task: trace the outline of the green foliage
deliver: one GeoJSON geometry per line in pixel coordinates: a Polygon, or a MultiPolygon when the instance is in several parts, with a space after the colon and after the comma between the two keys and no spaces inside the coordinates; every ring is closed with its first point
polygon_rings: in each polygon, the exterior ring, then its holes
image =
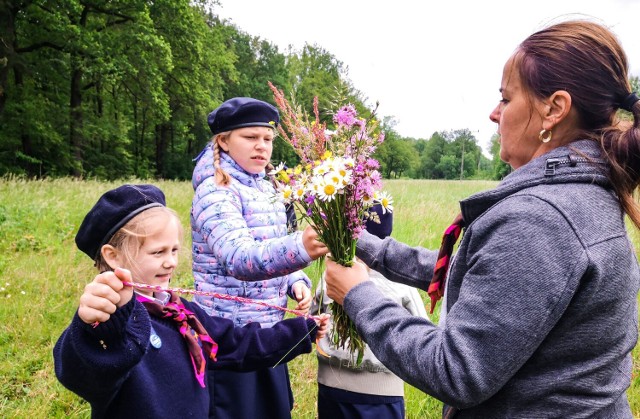
{"type": "Polygon", "coordinates": [[[630,79],[631,90],[636,93],[639,94],[640,94],[640,77],[638,76],[631,76],[630,79]]]}
{"type": "Polygon", "coordinates": [[[475,136],[467,129],[444,132],[435,132],[428,140],[424,139],[402,138],[393,130],[393,121],[385,120],[383,128],[386,135],[384,143],[380,145],[375,157],[380,161],[383,175],[387,178],[397,178],[405,176],[424,179],[487,179],[491,177],[488,159],[484,156],[475,136]]]}
{"type": "Polygon", "coordinates": [[[491,140],[491,151],[493,166],[492,179],[499,180],[503,178],[511,172],[511,167],[506,163],[501,160],[500,155],[500,146],[499,135],[495,134],[491,140]]]}
{"type": "Polygon", "coordinates": [[[225,98],[249,96],[272,103],[274,102],[272,93],[268,86],[269,81],[284,91],[289,91],[291,87],[289,81],[289,66],[286,56],[279,52],[278,47],[267,41],[240,31],[233,27],[230,31],[230,45],[237,58],[235,65],[238,76],[237,80],[230,81],[224,87],[224,94],[225,98]]]}
{"type": "MultiPolygon", "coordinates": [[[[213,12],[216,2],[180,0],[143,1],[139,0],[98,3],[63,0],[54,7],[41,7],[31,2],[9,2],[9,13],[3,16],[2,38],[13,42],[0,45],[5,60],[0,68],[0,112],[4,124],[0,134],[0,175],[15,174],[31,177],[63,176],[90,177],[110,180],[129,177],[150,178],[189,179],[193,168],[192,160],[210,139],[206,119],[209,112],[223,101],[234,96],[251,96],[274,103],[268,81],[289,94],[307,113],[311,113],[314,97],[318,97],[322,120],[330,129],[333,125],[330,116],[340,104],[352,103],[364,118],[374,113],[361,92],[354,87],[342,62],[320,46],[307,44],[299,51],[282,52],[270,42],[242,31],[230,23],[220,20],[213,12]]],[[[401,138],[394,130],[393,120],[389,118],[381,125],[387,137],[377,154],[386,177],[457,178],[455,165],[462,167],[462,178],[477,177],[476,169],[479,165],[479,148],[464,132],[435,134],[430,141],[401,138]]],[[[298,157],[283,141],[275,141],[272,161],[295,165],[298,157]]]]}
{"type": "MultiPolygon", "coordinates": [[[[321,121],[331,125],[330,110],[334,109],[334,99],[343,86],[343,80],[346,76],[346,71],[343,67],[343,63],[335,58],[332,54],[318,46],[305,44],[299,55],[293,55],[289,58],[291,95],[295,103],[302,106],[308,113],[312,115],[314,96],[319,98],[319,109],[324,110],[321,114],[321,121]]],[[[282,90],[281,86],[275,86],[282,90]]]]}
{"type": "Polygon", "coordinates": [[[385,129],[385,139],[383,143],[379,145],[374,156],[380,162],[381,168],[381,172],[385,178],[389,179],[394,178],[399,178],[408,173],[416,164],[418,157],[412,142],[414,141],[400,138],[398,134],[394,131],[390,129],[385,129]]]}
{"type": "MultiPolygon", "coordinates": [[[[339,104],[353,103],[360,115],[367,117],[374,112],[364,95],[354,87],[344,63],[320,46],[307,44],[299,51],[281,51],[269,41],[246,33],[215,15],[218,1],[184,0],[84,2],[79,0],[58,0],[54,2],[4,1],[0,18],[0,87],[0,175],[15,174],[31,177],[68,176],[113,179],[131,177],[189,179],[193,166],[192,160],[211,137],[205,120],[208,113],[223,101],[235,96],[251,96],[274,103],[267,81],[293,96],[295,102],[311,113],[314,96],[319,98],[322,121],[332,128],[331,115],[339,104]]],[[[488,167],[475,138],[468,130],[435,133],[428,139],[401,138],[394,128],[393,118],[388,118],[380,125],[388,138],[377,153],[386,176],[446,179],[501,178],[511,171],[494,150],[492,167],[488,167]]],[[[283,142],[275,142],[273,163],[283,161],[292,167],[297,161],[295,155],[283,142]]],[[[638,76],[632,76],[629,82],[633,91],[640,91],[638,76]]]]}

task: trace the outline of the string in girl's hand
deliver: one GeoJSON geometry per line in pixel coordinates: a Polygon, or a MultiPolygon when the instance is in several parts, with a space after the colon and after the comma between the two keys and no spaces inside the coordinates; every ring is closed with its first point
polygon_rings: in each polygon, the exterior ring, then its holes
{"type": "MultiPolygon", "coordinates": [[[[139,289],[143,289],[161,292],[171,292],[181,294],[185,294],[205,296],[228,300],[236,301],[247,304],[256,304],[286,312],[301,317],[310,318],[319,321],[321,316],[313,316],[304,311],[290,309],[282,306],[269,304],[263,301],[225,294],[181,288],[164,287],[153,285],[123,281],[123,285],[133,287],[139,289]]],[[[91,324],[94,329],[96,327],[101,323],[97,321],[91,324]]]]}
{"type": "Polygon", "coordinates": [[[171,292],[181,294],[187,294],[212,297],[222,299],[235,301],[247,304],[254,304],[276,309],[282,311],[301,317],[310,318],[317,321],[320,320],[320,316],[313,316],[303,311],[291,309],[277,305],[269,304],[263,301],[250,299],[248,298],[213,292],[203,291],[181,288],[164,287],[146,284],[123,281],[123,285],[133,287],[139,289],[144,289],[162,292],[171,292]]]}

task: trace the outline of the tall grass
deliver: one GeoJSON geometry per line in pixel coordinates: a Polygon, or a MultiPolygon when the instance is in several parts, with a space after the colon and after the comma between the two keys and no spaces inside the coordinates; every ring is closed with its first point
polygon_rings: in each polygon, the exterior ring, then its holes
{"type": "MultiPolygon", "coordinates": [[[[77,250],[74,243],[74,235],[85,214],[103,192],[122,183],[113,183],[64,179],[36,181],[8,178],[0,181],[0,417],[23,418],[83,418],[91,416],[89,406],[58,383],[53,372],[52,349],[55,342],[74,314],[85,285],[94,277],[95,271],[89,258],[77,250]]],[[[492,187],[496,183],[477,181],[386,181],[386,189],[394,196],[395,206],[393,237],[406,243],[433,248],[439,247],[441,233],[458,211],[458,201],[472,193],[492,187]]],[[[316,359],[314,353],[296,358],[290,365],[292,385],[296,401],[293,413],[294,418],[314,418],[316,410],[316,359]]],[[[177,211],[188,230],[192,191],[190,182],[154,181],[166,193],[168,205],[177,211]]],[[[407,418],[440,418],[441,403],[410,386],[406,385],[407,418]]],[[[174,286],[192,287],[190,237],[186,234],[180,265],[174,279],[174,286]]],[[[634,352],[634,376],[628,394],[635,416],[640,415],[640,383],[637,376],[639,354],[637,348],[634,352]]],[[[319,276],[317,269],[310,267],[305,270],[316,283],[319,276]]],[[[640,250],[640,235],[634,231],[632,235],[636,248],[640,250]]]]}

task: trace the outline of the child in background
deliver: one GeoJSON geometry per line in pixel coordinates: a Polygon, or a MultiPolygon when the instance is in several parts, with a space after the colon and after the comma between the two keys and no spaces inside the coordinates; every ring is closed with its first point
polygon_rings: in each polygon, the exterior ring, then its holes
{"type": "MultiPolygon", "coordinates": [[[[390,371],[375,357],[366,345],[361,365],[355,365],[355,360],[348,350],[334,345],[328,335],[318,341],[318,419],[347,419],[366,418],[405,419],[404,394],[404,382],[390,371]],[[322,349],[329,357],[321,354],[322,349]]],[[[423,301],[415,288],[389,281],[376,271],[369,270],[369,279],[388,297],[414,315],[427,317],[423,301]]],[[[383,213],[382,206],[376,205],[370,211],[376,215],[366,221],[366,231],[383,239],[391,234],[393,217],[391,212],[383,213]]],[[[326,289],[318,287],[311,309],[311,313],[330,312],[329,305],[332,301],[326,294],[326,289]]]]}
{"type": "MultiPolygon", "coordinates": [[[[268,103],[251,98],[241,97],[226,101],[209,115],[208,123],[214,137],[197,159],[193,175],[194,194],[191,218],[193,249],[193,272],[197,289],[262,300],[272,305],[287,306],[287,295],[298,302],[297,309],[308,310],[311,302],[310,280],[301,270],[313,260],[327,253],[327,248],[316,239],[316,234],[310,226],[302,232],[287,233],[287,217],[284,204],[276,198],[275,189],[265,177],[265,169],[269,163],[279,118],[278,110],[268,103]]],[[[212,417],[218,418],[285,419],[290,417],[293,401],[287,365],[283,363],[277,367],[246,373],[223,371],[209,371],[213,381],[212,392],[212,417]]],[[[271,326],[284,318],[281,310],[239,304],[235,302],[205,297],[196,297],[195,301],[209,314],[228,318],[240,326],[257,321],[266,326],[271,326]]]]}
{"type": "Polygon", "coordinates": [[[125,185],[104,194],[86,216],[76,236],[77,247],[93,259],[100,273],[85,287],[77,313],[54,347],[55,372],[61,384],[91,403],[93,418],[139,418],[186,417],[205,418],[209,416],[209,392],[206,386],[206,368],[227,368],[237,370],[249,370],[268,367],[310,351],[315,335],[322,336],[326,330],[328,319],[323,319],[318,330],[313,319],[295,318],[283,321],[270,328],[261,329],[257,322],[241,328],[226,319],[207,315],[196,305],[170,292],[132,289],[121,281],[134,282],[166,288],[177,265],[183,230],[177,215],[165,206],[165,197],[161,190],[151,185],[125,185]]]}

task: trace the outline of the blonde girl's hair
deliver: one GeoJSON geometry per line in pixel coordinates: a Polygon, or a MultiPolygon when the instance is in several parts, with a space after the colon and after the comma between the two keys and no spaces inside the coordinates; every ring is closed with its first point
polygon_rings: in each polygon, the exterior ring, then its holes
{"type": "MultiPolygon", "coordinates": [[[[148,209],[137,215],[116,232],[107,244],[111,245],[122,255],[128,266],[135,269],[135,260],[141,247],[143,246],[146,238],[155,234],[166,227],[167,224],[173,219],[177,223],[179,231],[180,241],[182,243],[184,231],[182,224],[176,212],[169,208],[162,206],[148,209]]],[[[109,265],[104,259],[100,251],[96,261],[96,266],[100,272],[110,271],[116,268],[109,265]]]]}
{"type": "Polygon", "coordinates": [[[230,184],[231,178],[229,174],[221,168],[220,161],[220,147],[218,141],[229,137],[230,131],[220,133],[216,134],[212,139],[213,147],[213,162],[215,170],[215,180],[217,185],[223,186],[227,186],[230,184]]]}

